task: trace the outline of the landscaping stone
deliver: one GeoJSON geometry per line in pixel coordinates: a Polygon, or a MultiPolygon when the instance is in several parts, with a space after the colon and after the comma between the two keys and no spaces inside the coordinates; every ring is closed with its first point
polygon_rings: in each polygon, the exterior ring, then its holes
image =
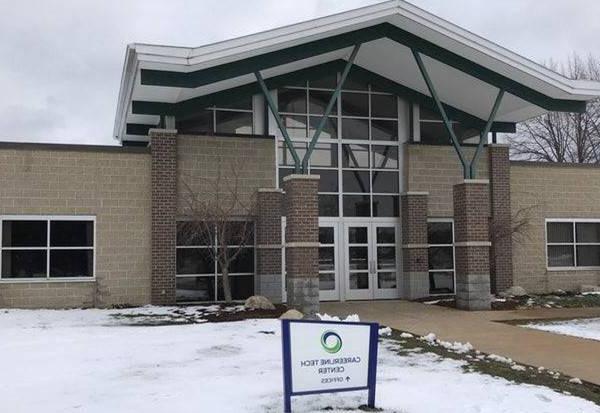
{"type": "Polygon", "coordinates": [[[600,292],[600,286],[590,285],[581,285],[579,291],[580,293],[599,292],[600,292]]]}
{"type": "Polygon", "coordinates": [[[527,295],[527,294],[526,290],[522,287],[518,286],[513,286],[503,292],[502,291],[499,295],[502,297],[522,297],[527,295]]]}
{"type": "Polygon", "coordinates": [[[248,298],[245,302],[244,306],[246,310],[271,310],[275,309],[275,307],[268,298],[259,295],[255,295],[248,298]]]}
{"type": "Polygon", "coordinates": [[[279,318],[281,319],[298,320],[303,318],[305,316],[301,312],[295,309],[291,309],[283,313],[279,318]]]}

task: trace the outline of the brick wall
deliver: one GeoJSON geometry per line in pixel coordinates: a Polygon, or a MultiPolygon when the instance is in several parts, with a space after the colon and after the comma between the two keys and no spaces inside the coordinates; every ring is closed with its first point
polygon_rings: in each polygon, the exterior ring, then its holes
{"type": "Polygon", "coordinates": [[[525,219],[528,223],[524,231],[513,236],[513,262],[514,284],[534,292],[551,292],[557,289],[575,290],[582,284],[600,285],[600,271],[579,270],[565,271],[548,271],[546,265],[545,218],[589,218],[600,219],[600,167],[591,165],[555,164],[528,162],[511,162],[510,174],[511,192],[511,214],[525,219]]]}
{"type": "Polygon", "coordinates": [[[96,215],[96,282],[39,282],[0,283],[0,307],[20,307],[27,308],[42,307],[55,308],[123,304],[140,305],[147,304],[150,299],[150,157],[147,150],[134,148],[86,147],[55,145],[0,144],[0,215],[96,215]]]}
{"type": "Polygon", "coordinates": [[[283,191],[280,189],[268,189],[264,188],[259,190],[258,195],[258,215],[256,225],[256,256],[257,260],[256,265],[256,271],[258,279],[256,283],[258,293],[269,298],[273,302],[282,302],[282,239],[283,191]]]}
{"type": "Polygon", "coordinates": [[[176,286],[175,282],[176,264],[176,217],[177,195],[177,132],[165,130],[154,129],[149,132],[152,158],[151,183],[152,229],[151,259],[152,270],[151,303],[157,305],[174,305],[176,300],[176,286]]]}
{"type": "MultiPolygon", "coordinates": [[[[404,164],[406,184],[406,191],[428,192],[428,217],[453,217],[453,185],[460,183],[464,178],[461,164],[453,146],[443,146],[416,144],[406,144],[404,164]]],[[[487,149],[484,149],[480,157],[477,169],[477,179],[488,179],[489,174],[488,170],[487,149]]],[[[475,149],[467,146],[464,150],[466,158],[471,160],[475,149]]]]}
{"type": "Polygon", "coordinates": [[[401,195],[401,218],[403,266],[403,282],[402,293],[404,298],[413,299],[424,297],[429,295],[428,260],[428,237],[427,227],[428,193],[423,193],[410,192],[401,195]]]}

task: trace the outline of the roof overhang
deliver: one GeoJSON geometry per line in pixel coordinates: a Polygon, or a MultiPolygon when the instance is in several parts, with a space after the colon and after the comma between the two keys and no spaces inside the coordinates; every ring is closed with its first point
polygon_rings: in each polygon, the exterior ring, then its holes
{"type": "Polygon", "coordinates": [[[505,96],[497,112],[495,130],[502,130],[502,124],[513,124],[550,111],[580,112],[585,110],[586,102],[600,96],[600,82],[572,80],[403,1],[395,0],[371,6],[239,38],[195,48],[134,44],[128,46],[121,84],[114,131],[115,137],[121,140],[139,140],[139,135],[128,132],[143,130],[139,125],[157,125],[160,114],[176,114],[181,110],[210,105],[228,95],[228,91],[258,93],[254,71],[260,70],[270,87],[276,87],[286,76],[326,68],[331,69],[347,58],[355,44],[362,43],[353,71],[388,82],[413,100],[427,105],[429,92],[412,55],[411,48],[420,52],[442,102],[457,113],[485,123],[499,88],[505,90],[505,96]]]}

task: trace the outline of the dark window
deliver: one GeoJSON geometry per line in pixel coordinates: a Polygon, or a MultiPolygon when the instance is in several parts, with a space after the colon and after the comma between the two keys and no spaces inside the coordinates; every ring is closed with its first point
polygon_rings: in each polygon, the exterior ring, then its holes
{"type": "Polygon", "coordinates": [[[89,221],[51,221],[50,228],[51,237],[50,244],[53,247],[72,247],[93,246],[93,223],[89,221]]]}
{"type": "Polygon", "coordinates": [[[397,171],[393,172],[373,171],[372,174],[372,192],[377,193],[399,193],[399,176],[397,171]]]}
{"type": "Polygon", "coordinates": [[[310,161],[311,167],[338,167],[338,144],[316,144],[312,153],[310,161]]]}
{"type": "Polygon", "coordinates": [[[452,222],[428,222],[428,239],[429,244],[453,244],[452,233],[452,222]]]}
{"type": "Polygon", "coordinates": [[[211,252],[203,248],[177,248],[176,266],[177,274],[214,274],[215,270],[214,261],[211,252]]]}
{"type": "Polygon", "coordinates": [[[390,95],[386,95],[373,94],[371,97],[371,117],[395,118],[394,119],[398,117],[397,100],[396,96],[390,95]]]}
{"type": "Polygon", "coordinates": [[[306,90],[302,89],[289,89],[283,88],[278,90],[278,109],[280,112],[295,113],[303,113],[303,114],[307,112],[306,97],[306,90]]]}
{"type": "Polygon", "coordinates": [[[331,89],[335,89],[337,86],[337,76],[336,74],[332,74],[323,77],[319,79],[309,81],[309,87],[312,88],[331,89]]]}
{"type": "Polygon", "coordinates": [[[209,301],[214,299],[215,295],[215,278],[211,276],[209,277],[176,277],[176,297],[177,301],[209,301]]]}
{"type": "Polygon", "coordinates": [[[398,141],[398,122],[389,120],[371,120],[371,140],[398,141]]]}
{"type": "Polygon", "coordinates": [[[50,250],[50,277],[93,277],[93,250],[89,249],[85,250],[50,250]]]}
{"type": "Polygon", "coordinates": [[[370,180],[369,175],[371,174],[367,171],[351,170],[346,170],[342,172],[343,184],[343,191],[347,193],[347,192],[356,193],[363,193],[370,192],[370,180]]]}
{"type": "Polygon", "coordinates": [[[363,217],[370,216],[370,197],[367,195],[343,195],[343,210],[344,216],[352,216],[363,217]]]}
{"type": "Polygon", "coordinates": [[[369,168],[369,145],[354,145],[346,144],[342,146],[342,166],[345,168],[369,168]]]}
{"type": "Polygon", "coordinates": [[[216,133],[227,134],[253,134],[253,114],[249,112],[222,111],[218,110],[216,112],[216,133]]]}
{"type": "Polygon", "coordinates": [[[399,161],[398,148],[397,146],[379,145],[372,145],[372,162],[373,168],[382,169],[399,169],[399,161]]]}
{"type": "Polygon", "coordinates": [[[47,246],[47,221],[38,221],[4,220],[2,226],[3,233],[2,236],[2,247],[36,247],[47,246]]]}
{"type": "Polygon", "coordinates": [[[2,278],[47,278],[47,250],[4,250],[2,253],[2,278]]]}
{"type": "MultiPolygon", "coordinates": [[[[333,95],[333,92],[327,91],[323,91],[309,90],[309,114],[323,114],[333,95]]],[[[334,102],[332,109],[330,113],[333,114],[337,113],[336,103],[334,102]]]]}
{"type": "Polygon", "coordinates": [[[342,102],[342,116],[354,116],[369,117],[369,95],[365,93],[358,93],[344,92],[341,94],[342,102]]]}
{"type": "Polygon", "coordinates": [[[373,195],[373,217],[399,217],[399,197],[395,195],[394,196],[380,195],[373,195]]]}
{"type": "Polygon", "coordinates": [[[428,259],[429,263],[429,274],[430,294],[449,294],[454,293],[454,253],[453,222],[449,221],[430,221],[428,224],[428,233],[429,255],[428,259]]]}
{"type": "Polygon", "coordinates": [[[322,244],[334,244],[334,228],[332,227],[319,227],[319,243],[322,244]]]}
{"type": "Polygon", "coordinates": [[[342,138],[346,139],[365,140],[369,140],[369,123],[368,119],[364,119],[342,118],[342,138]]]}
{"type": "Polygon", "coordinates": [[[214,134],[214,115],[212,110],[207,110],[202,112],[201,112],[192,117],[185,119],[176,119],[176,127],[179,133],[186,134],[198,134],[202,135],[207,134],[214,134]]]}
{"type": "MultiPolygon", "coordinates": [[[[229,277],[230,284],[232,297],[233,300],[244,300],[250,296],[254,295],[254,275],[236,275],[229,277]]],[[[222,278],[220,275],[217,279],[218,283],[218,292],[217,299],[222,301],[225,297],[224,296],[222,284],[222,278]]]]}
{"type": "Polygon", "coordinates": [[[319,216],[335,217],[339,216],[338,195],[322,195],[322,194],[318,196],[319,210],[319,216]]]}
{"type": "MultiPolygon", "coordinates": [[[[338,135],[337,118],[333,117],[328,117],[322,130],[320,136],[319,134],[319,139],[337,139],[338,135]]],[[[311,139],[313,137],[320,122],[323,117],[315,116],[310,116],[309,135],[311,139]]]]}
{"type": "Polygon", "coordinates": [[[319,176],[319,192],[338,192],[338,170],[311,169],[311,173],[319,176]]]}

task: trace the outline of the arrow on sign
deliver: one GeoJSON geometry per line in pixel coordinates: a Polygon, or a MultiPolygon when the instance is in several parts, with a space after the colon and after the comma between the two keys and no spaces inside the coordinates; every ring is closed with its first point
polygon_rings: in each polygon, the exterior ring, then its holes
{"type": "Polygon", "coordinates": [[[350,377],[348,375],[345,379],[347,382],[350,381],[350,377]]]}

